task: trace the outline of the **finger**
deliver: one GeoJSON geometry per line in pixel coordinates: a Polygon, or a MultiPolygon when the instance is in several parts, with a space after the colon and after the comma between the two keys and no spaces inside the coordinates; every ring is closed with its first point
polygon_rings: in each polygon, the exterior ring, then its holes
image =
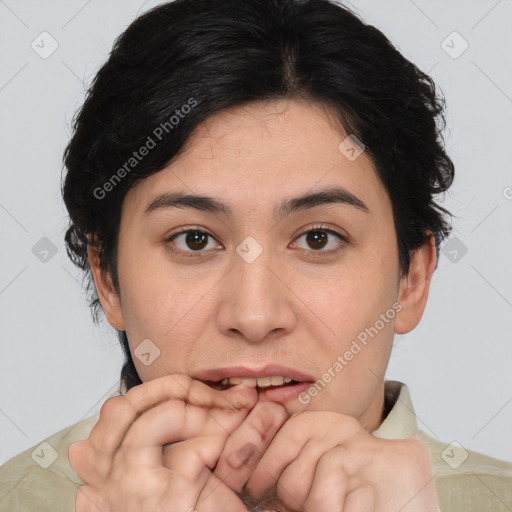
{"type": "MultiPolygon", "coordinates": [[[[343,464],[344,460],[348,457],[347,450],[343,447],[336,447],[323,454],[315,465],[314,479],[304,504],[304,510],[317,510],[321,507],[330,510],[337,510],[345,512],[346,499],[348,495],[357,489],[362,483],[353,475],[348,472],[343,464]]],[[[283,501],[288,497],[285,492],[282,497],[283,501]]],[[[280,485],[278,485],[278,492],[280,489],[280,485]]]]}
{"type": "Polygon", "coordinates": [[[105,402],[100,411],[100,417],[90,434],[89,439],[94,448],[107,455],[112,455],[117,450],[131,425],[142,413],[164,401],[171,400],[180,400],[204,408],[224,408],[228,410],[237,410],[253,406],[257,399],[257,391],[246,386],[235,386],[225,391],[214,390],[202,382],[181,374],[172,374],[149,381],[130,389],[124,396],[114,397],[105,402]]]}
{"type": "Polygon", "coordinates": [[[107,502],[100,495],[96,489],[88,485],[82,485],[77,490],[77,494],[75,504],[75,512],[110,512],[110,508],[107,502]]]}
{"type": "Polygon", "coordinates": [[[303,447],[297,458],[288,465],[280,475],[274,475],[275,481],[274,486],[278,484],[281,494],[287,495],[293,505],[293,509],[302,509],[313,484],[315,473],[315,469],[321,454],[318,453],[318,449],[314,442],[308,441],[303,447]]]}
{"type": "MultiPolygon", "coordinates": [[[[153,380],[130,389],[125,396],[113,397],[102,405],[99,419],[89,435],[87,449],[92,452],[86,456],[82,456],[82,460],[89,459],[99,478],[104,478],[110,472],[112,461],[112,456],[119,447],[134,421],[146,411],[164,401],[173,400],[182,400],[190,404],[209,410],[221,410],[234,411],[251,408],[257,400],[257,393],[254,389],[241,385],[235,386],[225,391],[214,390],[202,382],[192,379],[186,375],[175,374],[153,380]]],[[[92,480],[93,476],[90,471],[85,479],[92,480]]]]}
{"type": "Polygon", "coordinates": [[[347,494],[344,507],[343,512],[373,512],[375,509],[375,495],[373,487],[369,485],[362,485],[351,492],[347,494]]]}
{"type": "MultiPolygon", "coordinates": [[[[123,465],[115,465],[109,478],[97,489],[90,486],[85,486],[83,495],[77,495],[77,504],[87,512],[140,512],[140,510],[169,510],[178,511],[195,510],[197,504],[203,497],[208,509],[220,511],[213,504],[214,498],[206,499],[221,482],[208,483],[213,474],[207,466],[213,466],[225,445],[225,436],[217,436],[205,436],[190,440],[184,450],[175,449],[177,455],[170,469],[162,467],[152,468],[148,470],[123,459],[123,465]],[[203,494],[208,489],[207,496],[203,494]]],[[[233,506],[233,510],[240,510],[240,502],[229,489],[219,490],[215,496],[215,500],[221,497],[227,503],[233,506]]],[[[176,447],[181,445],[177,442],[176,447]]]]}
{"type": "MultiPolygon", "coordinates": [[[[246,508],[236,495],[210,471],[215,465],[225,445],[226,436],[222,435],[213,436],[209,435],[193,438],[176,443],[165,449],[164,460],[164,465],[176,474],[179,473],[185,476],[193,485],[188,484],[178,491],[183,505],[190,504],[191,508],[204,512],[219,512],[224,510],[246,512],[246,508]],[[207,483],[198,487],[197,483],[202,471],[208,471],[207,483]]],[[[186,507],[181,509],[188,510],[186,507]]]]}
{"type": "Polygon", "coordinates": [[[360,424],[355,418],[337,413],[325,411],[321,412],[316,411],[312,412],[305,411],[298,415],[290,417],[275,436],[249,480],[246,487],[250,494],[257,497],[262,495],[266,490],[271,488],[287,466],[297,459],[304,446],[310,441],[313,441],[318,454],[318,458],[324,453],[341,443],[346,441],[363,431],[360,424]]]}
{"type": "Polygon", "coordinates": [[[97,452],[89,446],[88,441],[78,441],[70,444],[68,451],[68,459],[71,467],[82,479],[85,483],[95,486],[99,484],[105,477],[111,465],[111,461],[106,460],[106,458],[99,456],[97,452]]]}
{"type": "Polygon", "coordinates": [[[243,502],[238,498],[234,492],[221,481],[212,474],[210,474],[210,477],[206,485],[203,489],[194,508],[196,512],[247,512],[247,508],[243,502]]]}
{"type": "Polygon", "coordinates": [[[113,457],[97,450],[87,441],[75,443],[70,447],[69,456],[71,465],[84,481],[98,488],[110,473],[115,460],[120,458],[126,463],[135,467],[146,468],[162,466],[162,449],[163,445],[206,434],[222,434],[225,440],[231,432],[240,424],[248,413],[248,409],[212,410],[190,405],[180,400],[170,400],[161,403],[146,411],[136,419],[127,432],[117,453],[113,457]]]}
{"type": "Polygon", "coordinates": [[[220,411],[215,415],[210,410],[190,405],[178,400],[163,402],[142,414],[132,425],[121,444],[119,451],[123,452],[123,457],[129,464],[139,467],[154,467],[163,465],[162,448],[165,444],[174,443],[202,435],[221,435],[226,439],[244,419],[249,410],[220,411]]]}
{"type": "Polygon", "coordinates": [[[236,491],[240,491],[264,453],[277,431],[289,417],[287,410],[282,405],[271,402],[258,402],[243,422],[229,437],[215,469],[214,474],[230,488],[236,491]]]}
{"type": "MultiPolygon", "coordinates": [[[[167,443],[179,441],[188,435],[192,436],[197,435],[212,418],[206,410],[195,407],[186,407],[185,403],[177,400],[171,400],[160,404],[142,414],[131,426],[121,444],[122,458],[129,464],[142,467],[154,467],[161,466],[162,446],[167,443]]],[[[89,440],[71,444],[68,453],[71,466],[81,477],[87,483],[97,487],[107,478],[110,473],[115,458],[99,451],[93,447],[89,440]]]]}

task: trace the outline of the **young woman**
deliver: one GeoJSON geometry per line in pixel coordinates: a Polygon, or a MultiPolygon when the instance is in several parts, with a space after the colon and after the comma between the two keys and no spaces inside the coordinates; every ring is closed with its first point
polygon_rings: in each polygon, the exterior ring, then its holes
{"type": "Polygon", "coordinates": [[[75,510],[79,512],[293,511],[396,512],[510,510],[512,506],[512,465],[429,437],[418,428],[406,385],[384,380],[395,333],[409,333],[422,318],[441,243],[450,231],[445,209],[435,203],[435,195],[448,189],[455,171],[443,147],[440,129],[444,106],[432,80],[395,49],[383,34],[340,5],[324,0],[175,0],[143,14],[118,39],[109,58],[98,73],[77,118],[65,158],[67,173],[62,193],[71,219],[65,239],[71,259],[89,275],[93,306],[117,331],[126,354],[120,396],[107,400],[97,417],[89,418],[46,440],[61,457],[46,469],[18,455],[0,470],[7,494],[1,503],[8,510],[75,510]]]}

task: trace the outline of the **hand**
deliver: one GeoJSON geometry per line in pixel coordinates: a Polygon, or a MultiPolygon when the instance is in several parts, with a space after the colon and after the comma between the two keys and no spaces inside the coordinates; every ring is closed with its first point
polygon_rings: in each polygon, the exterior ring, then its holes
{"type": "Polygon", "coordinates": [[[329,510],[339,512],[440,512],[432,474],[430,456],[426,445],[417,439],[391,440],[379,439],[363,429],[357,419],[337,413],[322,411],[311,411],[294,415],[286,421],[272,440],[265,452],[258,451],[254,457],[257,463],[256,467],[246,468],[240,478],[228,476],[233,453],[244,445],[243,433],[245,428],[245,420],[231,437],[239,442],[227,444],[214,473],[234,491],[239,491],[247,474],[252,473],[246,482],[244,490],[254,497],[256,501],[261,498],[264,492],[275,486],[279,500],[287,510],[313,512],[320,510],[329,510]]]}
{"type": "MultiPolygon", "coordinates": [[[[234,490],[236,494],[246,506],[251,506],[255,504],[253,499],[245,493],[238,492],[253,472],[255,463],[259,461],[277,431],[285,422],[289,418],[289,414],[283,406],[272,402],[257,402],[255,406],[241,422],[234,433],[232,428],[229,436],[224,437],[225,444],[217,453],[216,466],[213,473],[214,477],[210,481],[209,488],[205,487],[204,496],[209,497],[211,492],[222,482],[224,488],[234,490]],[[229,453],[229,463],[225,460],[229,453]]],[[[177,443],[165,449],[163,460],[163,465],[170,468],[175,460],[182,461],[195,442],[194,439],[177,443]]],[[[203,498],[199,498],[196,504],[197,511],[204,512],[208,510],[203,502],[203,498]]],[[[223,510],[221,501],[219,510],[223,510]]],[[[194,507],[190,512],[197,512],[194,507]]],[[[229,507],[224,510],[234,510],[229,507]]],[[[247,511],[247,507],[242,510],[247,511]]]]}
{"type": "Polygon", "coordinates": [[[86,483],[78,489],[75,512],[168,512],[194,510],[196,503],[201,501],[201,512],[246,511],[246,507],[230,489],[214,476],[212,472],[229,436],[243,421],[257,400],[257,392],[245,386],[237,386],[225,391],[217,391],[185,375],[175,374],[152,380],[130,389],[126,395],[112,398],[102,406],[99,419],[86,441],[73,442],[69,450],[70,465],[86,483]],[[168,443],[175,443],[163,448],[168,443]]]}
{"type": "Polygon", "coordinates": [[[235,432],[230,435],[220,456],[213,474],[237,494],[247,507],[253,507],[257,505],[263,506],[263,501],[267,504],[267,500],[255,500],[242,489],[252,473],[256,465],[260,460],[279,429],[291,417],[283,405],[267,401],[259,401],[235,432]]]}

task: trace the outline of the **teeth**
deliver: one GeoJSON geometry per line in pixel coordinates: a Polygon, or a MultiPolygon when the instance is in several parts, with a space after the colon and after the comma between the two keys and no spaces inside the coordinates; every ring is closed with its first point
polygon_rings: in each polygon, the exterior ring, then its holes
{"type": "Polygon", "coordinates": [[[243,384],[253,388],[257,387],[261,388],[273,386],[279,386],[285,384],[289,384],[292,380],[291,378],[279,376],[270,376],[272,377],[250,378],[234,377],[230,378],[226,378],[222,379],[221,383],[223,386],[243,384]]]}
{"type": "Polygon", "coordinates": [[[258,378],[256,379],[258,387],[267,387],[273,385],[279,385],[283,383],[283,379],[279,377],[261,377],[263,378],[258,378]],[[276,383],[273,382],[273,379],[276,379],[276,383]]]}

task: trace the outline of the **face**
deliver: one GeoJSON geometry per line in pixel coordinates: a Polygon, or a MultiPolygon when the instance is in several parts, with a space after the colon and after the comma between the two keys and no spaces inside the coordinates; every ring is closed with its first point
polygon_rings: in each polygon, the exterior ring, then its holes
{"type": "Polygon", "coordinates": [[[227,378],[285,377],[293,382],[278,388],[284,379],[257,380],[261,399],[282,402],[290,413],[303,409],[335,411],[355,417],[371,432],[381,423],[385,372],[395,332],[409,332],[421,318],[435,261],[434,244],[426,244],[413,259],[409,274],[400,279],[397,242],[391,202],[366,152],[356,157],[338,148],[347,135],[341,134],[324,106],[302,100],[283,99],[266,103],[256,103],[217,114],[197,129],[178,156],[166,168],[131,187],[123,202],[118,251],[119,297],[101,280],[97,267],[93,269],[100,299],[110,324],[126,332],[139,376],[144,382],[171,373],[184,373],[213,384],[227,378]],[[207,199],[184,199],[189,194],[207,199]],[[265,389],[271,383],[277,387],[265,389]]]}

